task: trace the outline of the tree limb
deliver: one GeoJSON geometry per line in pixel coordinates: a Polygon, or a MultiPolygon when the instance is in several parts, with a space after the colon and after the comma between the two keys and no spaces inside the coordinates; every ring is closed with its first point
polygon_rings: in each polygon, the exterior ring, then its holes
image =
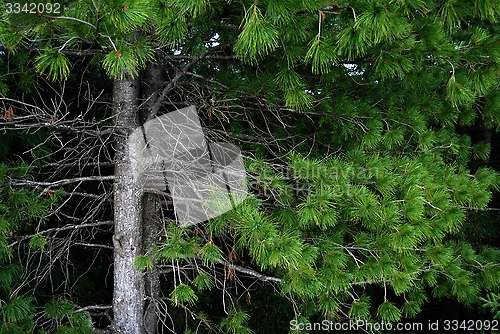
{"type": "MultiPolygon", "coordinates": [[[[113,225],[115,221],[109,220],[111,221],[104,221],[92,223],[88,223],[75,225],[74,224],[68,225],[61,227],[52,228],[42,231],[36,234],[42,235],[49,234],[52,232],[57,232],[77,229],[89,227],[94,227],[106,225],[113,225]]],[[[9,243],[9,247],[11,247],[19,243],[28,239],[32,238],[34,235],[26,235],[17,240],[10,244],[9,243]]]]}
{"type": "Polygon", "coordinates": [[[172,80],[168,83],[166,87],[164,87],[157,100],[154,104],[150,113],[148,119],[149,120],[153,119],[157,115],[162,104],[171,90],[172,90],[180,79],[200,60],[204,58],[211,52],[217,48],[213,48],[207,50],[203,53],[197,57],[193,58],[182,70],[178,72],[172,80]]]}

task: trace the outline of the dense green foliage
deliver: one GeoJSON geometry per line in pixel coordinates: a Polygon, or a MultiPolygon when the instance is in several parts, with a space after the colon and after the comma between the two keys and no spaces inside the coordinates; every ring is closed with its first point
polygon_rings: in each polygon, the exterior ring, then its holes
{"type": "MultiPolygon", "coordinates": [[[[161,64],[170,80],[185,74],[167,94],[172,105],[196,104],[207,128],[242,147],[252,195],[236,209],[200,225],[182,228],[164,214],[165,233],[157,246],[135,262],[145,272],[158,264],[168,270],[162,281],[164,299],[173,306],[173,314],[189,314],[184,321],[174,321],[180,330],[231,333],[288,332],[290,319],[306,321],[358,319],[391,322],[418,317],[424,308],[437,300],[456,301],[470,308],[485,305],[497,314],[500,289],[500,256],[495,213],[491,198],[500,185],[496,166],[490,166],[491,141],[478,137],[475,132],[494,132],[500,124],[500,98],[498,87],[500,52],[498,18],[500,3],[487,0],[463,1],[395,1],[385,0],[337,2],[315,1],[125,1],[65,1],[62,15],[4,14],[0,30],[5,75],[0,78],[1,95],[17,99],[47,85],[59,90],[58,82],[66,82],[75,95],[83,67],[93,74],[82,74],[86,81],[97,80],[108,81],[141,75],[150,62],[161,64]],[[256,279],[274,287],[254,287],[256,279]]],[[[28,329],[33,327],[34,300],[11,293],[14,275],[20,275],[21,268],[10,263],[9,233],[32,234],[18,226],[44,216],[52,203],[36,198],[36,192],[22,188],[10,189],[7,182],[1,194],[2,232],[0,242],[2,305],[3,322],[28,329]]],[[[45,311],[48,317],[65,317],[66,325],[83,326],[66,301],[53,301],[45,311]]],[[[111,124],[98,115],[85,121],[105,128],[111,124]]],[[[44,237],[35,236],[28,242],[33,248],[44,248],[44,237]]],[[[79,107],[69,117],[78,121],[79,107]]],[[[105,102],[110,100],[109,90],[103,89],[105,102]]],[[[12,121],[4,111],[5,126],[12,121]]]]}

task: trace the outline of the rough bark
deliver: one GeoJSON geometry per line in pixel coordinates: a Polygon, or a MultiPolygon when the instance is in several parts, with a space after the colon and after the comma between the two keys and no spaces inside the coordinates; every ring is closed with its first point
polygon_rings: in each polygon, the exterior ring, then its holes
{"type": "MultiPolygon", "coordinates": [[[[160,297],[160,275],[155,262],[152,269],[145,272],[144,277],[145,298],[144,321],[144,332],[147,334],[156,334],[158,325],[157,302],[160,297]]],[[[159,213],[160,208],[155,194],[145,193],[143,200],[143,252],[148,253],[158,240],[158,239],[162,226],[159,213]]]]}
{"type": "Polygon", "coordinates": [[[114,280],[113,313],[114,317],[113,332],[127,334],[143,334],[144,297],[144,285],[139,272],[133,261],[140,254],[142,243],[142,207],[141,203],[142,191],[138,180],[134,179],[131,158],[134,154],[130,149],[127,141],[127,137],[137,125],[137,108],[139,95],[138,80],[129,78],[122,80],[115,80],[113,90],[113,104],[116,130],[115,141],[116,146],[115,163],[114,208],[115,233],[113,237],[114,245],[114,280]]]}
{"type": "MultiPolygon", "coordinates": [[[[158,324],[157,305],[157,301],[160,297],[160,275],[155,263],[153,263],[153,268],[145,272],[144,279],[145,292],[144,331],[147,334],[156,334],[158,324]]],[[[155,194],[149,193],[145,193],[143,199],[143,253],[148,253],[158,240],[162,230],[162,224],[160,214],[160,206],[155,194]]],[[[145,85],[144,94],[146,101],[142,119],[146,121],[150,118],[151,109],[157,99],[161,77],[161,69],[158,64],[150,63],[146,69],[144,81],[145,85]]]]}

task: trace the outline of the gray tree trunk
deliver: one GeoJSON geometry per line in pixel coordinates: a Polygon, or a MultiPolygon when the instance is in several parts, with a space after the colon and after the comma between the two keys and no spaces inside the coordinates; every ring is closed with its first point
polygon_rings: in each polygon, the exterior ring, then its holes
{"type": "MultiPolygon", "coordinates": [[[[160,214],[161,207],[157,195],[150,193],[145,193],[143,199],[143,253],[147,253],[158,241],[162,231],[163,224],[160,214]]],[[[160,297],[160,275],[155,263],[153,263],[153,268],[145,273],[144,278],[146,303],[144,312],[144,332],[147,334],[156,334],[158,325],[157,302],[160,297]]],[[[145,73],[144,84],[145,82],[144,97],[147,100],[142,118],[145,122],[150,119],[150,112],[157,99],[161,81],[161,69],[157,63],[149,63],[145,73]]]]}
{"type": "Polygon", "coordinates": [[[113,313],[114,317],[113,332],[123,334],[143,334],[144,298],[144,285],[139,272],[133,261],[142,251],[142,207],[141,203],[142,189],[138,181],[134,178],[131,161],[133,154],[128,147],[127,140],[128,136],[137,126],[137,111],[139,94],[138,79],[114,80],[113,95],[113,105],[116,130],[115,139],[115,168],[114,201],[114,211],[115,233],[113,237],[114,247],[114,280],[113,313]]]}

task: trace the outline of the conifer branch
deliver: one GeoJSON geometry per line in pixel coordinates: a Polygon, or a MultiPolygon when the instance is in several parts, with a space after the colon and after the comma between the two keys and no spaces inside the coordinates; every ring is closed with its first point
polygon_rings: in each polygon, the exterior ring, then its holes
{"type": "Polygon", "coordinates": [[[246,268],[238,265],[227,262],[221,261],[221,263],[225,263],[231,266],[234,270],[243,274],[249,275],[261,281],[266,282],[282,283],[282,279],[277,277],[267,276],[260,273],[250,268],[246,268]]]}
{"type": "Polygon", "coordinates": [[[91,23],[74,17],[62,16],[59,16],[55,17],[51,17],[54,19],[62,19],[75,21],[81,23],[82,23],[91,27],[96,30],[97,30],[97,27],[91,23]]]}
{"type": "Polygon", "coordinates": [[[65,41],[65,42],[58,50],[58,52],[62,52],[68,43],[75,39],[79,38],[78,36],[74,36],[72,37],[65,41]]]}

